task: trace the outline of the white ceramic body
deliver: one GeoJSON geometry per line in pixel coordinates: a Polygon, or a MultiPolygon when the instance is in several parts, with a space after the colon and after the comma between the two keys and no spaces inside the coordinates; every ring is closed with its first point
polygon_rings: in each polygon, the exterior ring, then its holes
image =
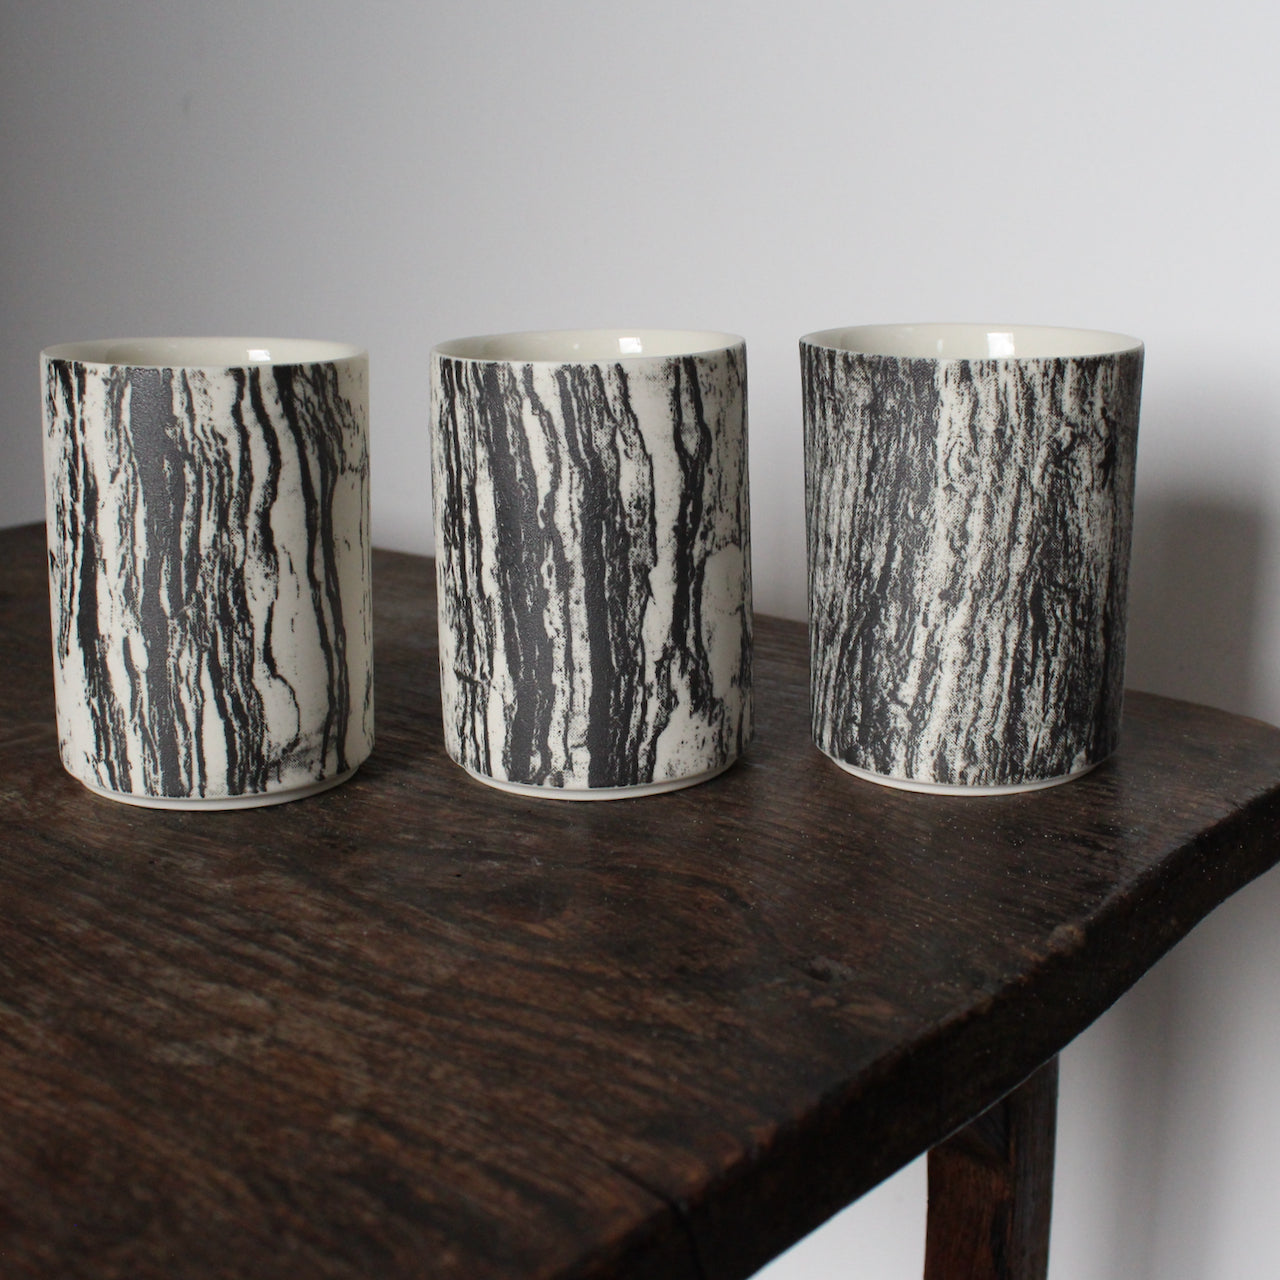
{"type": "Polygon", "coordinates": [[[370,754],[373,731],[366,354],[343,344],[289,340],[164,338],[65,344],[41,353],[55,683],[61,755],[66,769],[95,792],[131,803],[164,807],[223,808],[291,800],[341,782],[370,754]]]}
{"type": "Polygon", "coordinates": [[[817,746],[852,773],[888,784],[945,794],[1004,794],[1067,781],[1106,759],[1118,741],[1122,703],[1127,586],[1143,350],[1140,341],[1112,333],[1015,325],[897,325],[828,330],[800,340],[804,394],[813,733],[817,746]]]}
{"type": "Polygon", "coordinates": [[[615,330],[509,334],[447,342],[433,352],[432,452],[439,596],[441,685],[446,746],[452,758],[480,780],[533,797],[613,799],[667,790],[711,778],[735,760],[751,733],[751,619],[745,347],[732,335],[681,331],[615,330]]]}

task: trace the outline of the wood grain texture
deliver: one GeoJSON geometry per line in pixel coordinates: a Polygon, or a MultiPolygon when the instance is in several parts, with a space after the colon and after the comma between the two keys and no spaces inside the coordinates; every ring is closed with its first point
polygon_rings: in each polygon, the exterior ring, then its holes
{"type": "Polygon", "coordinates": [[[1122,750],[1082,781],[1035,795],[962,802],[895,792],[853,780],[810,746],[804,627],[757,620],[758,739],[734,769],[701,788],[608,805],[548,805],[499,794],[470,780],[443,753],[430,561],[375,553],[378,747],[351,783],[312,800],[250,814],[147,813],[95,800],[60,769],[50,686],[43,532],[0,533],[0,1251],[15,1276],[102,1277],[670,1277],[740,1280],[839,1208],[980,1113],[1070,1041],[1215,904],[1280,857],[1280,730],[1143,694],[1130,696],[1122,750]]]}
{"type": "Polygon", "coordinates": [[[965,360],[888,357],[838,350],[802,341],[814,740],[833,758],[876,775],[946,786],[1008,786],[1067,777],[1108,757],[1118,740],[1122,704],[1127,592],[1142,364],[1142,350],[1076,358],[965,360]]]}
{"type": "Polygon", "coordinates": [[[1008,1095],[928,1154],[929,1188],[925,1280],[1045,1280],[1048,1268],[1058,1089],[1058,1058],[1054,1058],[1008,1095]]]}
{"type": "Polygon", "coordinates": [[[645,786],[706,775],[734,761],[751,737],[751,612],[745,346],[738,344],[679,357],[634,357],[602,362],[525,363],[432,356],[432,465],[440,598],[441,673],[446,745],[451,757],[478,775],[520,785],[575,791],[645,786]]]}
{"type": "Polygon", "coordinates": [[[88,785],[124,795],[212,801],[284,792],[340,777],[363,761],[372,746],[373,714],[366,356],[315,363],[215,368],[134,367],[44,356],[43,362],[45,460],[60,746],[67,769],[88,785]]]}

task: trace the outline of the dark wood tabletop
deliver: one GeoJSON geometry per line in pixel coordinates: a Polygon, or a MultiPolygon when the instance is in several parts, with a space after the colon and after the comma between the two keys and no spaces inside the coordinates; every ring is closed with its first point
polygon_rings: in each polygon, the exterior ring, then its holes
{"type": "Polygon", "coordinates": [[[442,752],[431,561],[376,553],[377,747],[353,781],[311,800],[248,812],[184,813],[141,810],[97,799],[62,771],[55,742],[42,527],[0,532],[0,1269],[8,1277],[466,1278],[504,1277],[743,1278],[836,1210],[984,1110],[1067,1044],[1216,904],[1280,857],[1280,730],[1213,710],[1131,693],[1120,753],[1082,781],[1022,797],[956,800],[892,791],[848,777],[809,745],[805,628],[757,619],[757,736],[746,758],[714,782],[665,796],[573,805],[507,796],[469,780],[442,752]]]}

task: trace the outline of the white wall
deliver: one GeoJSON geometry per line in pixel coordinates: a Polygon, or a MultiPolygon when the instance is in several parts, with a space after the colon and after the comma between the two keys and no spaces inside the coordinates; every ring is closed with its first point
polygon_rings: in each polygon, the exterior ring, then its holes
{"type": "MultiPolygon", "coordinates": [[[[41,516],[36,352],[51,341],[133,334],[239,332],[343,338],[368,344],[373,362],[375,539],[387,546],[429,549],[425,354],[436,340],[498,329],[619,323],[727,328],[746,335],[750,355],[756,591],[760,609],[803,616],[803,553],[797,336],[814,328],[859,321],[968,318],[1098,326],[1136,333],[1148,342],[1129,682],[1280,721],[1280,320],[1276,311],[1280,22],[1272,3],[1172,4],[1156,0],[1003,5],[739,0],[432,4],[385,0],[252,3],[46,0],[0,7],[0,525],[41,516]]],[[[1276,917],[1280,884],[1274,875],[1219,913],[1065,1055],[1055,1280],[1222,1280],[1274,1274],[1268,1227],[1280,1209],[1280,1188],[1261,1164],[1280,1127],[1276,917]]],[[[775,1276],[914,1275],[921,1251],[923,1177],[915,1167],[778,1264],[775,1276]]]]}

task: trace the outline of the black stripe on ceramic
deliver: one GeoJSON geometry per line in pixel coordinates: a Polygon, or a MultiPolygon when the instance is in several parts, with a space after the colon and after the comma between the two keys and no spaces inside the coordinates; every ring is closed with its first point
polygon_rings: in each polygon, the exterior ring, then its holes
{"type": "Polygon", "coordinates": [[[187,339],[81,344],[51,349],[43,355],[45,446],[55,672],[61,750],[67,770],[93,788],[135,797],[205,800],[284,794],[342,777],[368,756],[373,740],[367,429],[367,359],[359,350],[326,343],[187,339]]]}
{"type": "Polygon", "coordinates": [[[447,748],[453,759],[482,778],[551,790],[608,791],[700,777],[730,764],[751,736],[751,629],[745,349],[737,338],[647,331],[503,335],[446,344],[433,354],[432,448],[440,618],[442,693],[447,748]]]}
{"type": "Polygon", "coordinates": [[[994,326],[901,326],[814,334],[801,342],[805,432],[813,735],[818,746],[838,761],[884,779],[963,787],[1015,787],[1069,776],[1104,759],[1116,746],[1121,712],[1128,568],[1142,363],[1142,344],[1112,334],[1077,334],[1068,356],[1014,354],[1053,350],[1070,331],[994,326]],[[1005,354],[972,359],[974,349],[1005,354]]]}

